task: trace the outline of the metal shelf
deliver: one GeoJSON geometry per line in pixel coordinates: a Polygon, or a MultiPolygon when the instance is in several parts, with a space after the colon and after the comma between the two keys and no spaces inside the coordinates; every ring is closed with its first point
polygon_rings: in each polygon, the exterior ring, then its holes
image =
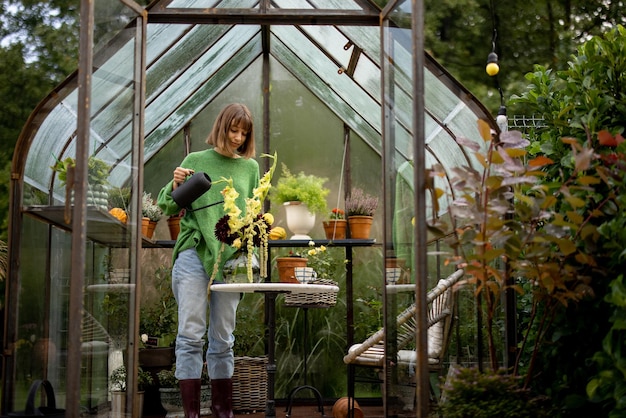
{"type": "MultiPolygon", "coordinates": [[[[87,206],[87,237],[88,239],[110,247],[117,247],[119,248],[128,247],[130,242],[130,231],[127,225],[121,222],[106,211],[94,206],[87,206]]],[[[24,212],[29,215],[67,231],[71,232],[72,225],[65,222],[65,206],[59,206],[37,205],[25,207],[24,212]]],[[[168,247],[173,246],[173,241],[155,241],[142,236],[142,247],[149,248],[168,247]]]]}

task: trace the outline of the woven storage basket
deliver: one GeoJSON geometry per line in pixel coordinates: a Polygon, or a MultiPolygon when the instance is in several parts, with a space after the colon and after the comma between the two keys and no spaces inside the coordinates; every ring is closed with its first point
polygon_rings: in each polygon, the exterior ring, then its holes
{"type": "Polygon", "coordinates": [[[233,410],[238,411],[256,411],[266,409],[267,391],[267,365],[268,361],[267,357],[251,357],[243,356],[241,357],[235,357],[235,364],[233,378],[233,389],[232,400],[233,410]]]}
{"type": "MultiPolygon", "coordinates": [[[[300,307],[330,307],[335,305],[337,301],[337,292],[331,291],[326,292],[312,293],[286,293],[284,301],[285,306],[300,307]]],[[[317,279],[309,282],[309,284],[319,284],[331,286],[337,286],[338,283],[329,279],[317,279]]]]}

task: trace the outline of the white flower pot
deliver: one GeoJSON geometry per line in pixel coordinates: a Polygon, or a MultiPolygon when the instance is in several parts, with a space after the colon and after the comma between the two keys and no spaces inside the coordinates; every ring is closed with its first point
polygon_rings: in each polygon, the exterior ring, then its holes
{"type": "Polygon", "coordinates": [[[297,240],[310,240],[311,238],[308,234],[314,227],[316,218],[315,214],[310,212],[307,206],[301,202],[285,202],[284,205],[286,213],[286,220],[289,230],[294,234],[290,239],[297,240]]]}

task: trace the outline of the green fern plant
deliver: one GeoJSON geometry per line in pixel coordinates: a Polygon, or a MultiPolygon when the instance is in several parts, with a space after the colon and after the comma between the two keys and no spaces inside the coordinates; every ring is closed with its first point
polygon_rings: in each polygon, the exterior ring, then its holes
{"type": "Polygon", "coordinates": [[[286,202],[297,201],[301,202],[306,205],[311,213],[315,213],[324,214],[328,211],[327,206],[326,198],[330,190],[324,186],[325,182],[329,179],[312,175],[308,175],[303,172],[296,174],[292,173],[283,162],[282,167],[282,175],[279,179],[275,187],[270,190],[270,198],[272,202],[281,205],[286,202]]]}

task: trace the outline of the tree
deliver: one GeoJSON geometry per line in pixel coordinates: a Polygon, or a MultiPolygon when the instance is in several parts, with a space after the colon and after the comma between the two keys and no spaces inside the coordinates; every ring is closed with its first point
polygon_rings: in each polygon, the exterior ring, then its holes
{"type": "MultiPolygon", "coordinates": [[[[558,2],[547,0],[533,0],[498,2],[491,0],[426,0],[426,49],[495,113],[498,109],[500,102],[496,81],[500,81],[505,101],[513,94],[520,94],[526,86],[524,75],[532,71],[535,64],[548,66],[556,70],[564,70],[571,55],[575,53],[577,47],[592,36],[601,34],[618,24],[626,24],[626,16],[621,12],[619,0],[569,0],[558,2]],[[500,74],[495,78],[491,78],[484,73],[487,56],[491,49],[495,31],[495,51],[499,56],[500,74]]],[[[525,109],[518,104],[513,110],[517,113],[525,113],[525,109]]]]}
{"type": "MultiPolygon", "coordinates": [[[[611,417],[625,416],[626,408],[624,401],[624,390],[626,383],[623,360],[626,355],[624,320],[626,308],[624,301],[624,250],[626,243],[625,189],[626,149],[624,134],[626,115],[626,54],[624,40],[626,29],[620,25],[602,36],[594,37],[582,45],[571,59],[567,69],[556,72],[539,66],[526,77],[530,83],[529,90],[515,100],[522,102],[544,118],[546,126],[534,133],[530,151],[536,155],[542,155],[559,163],[546,172],[543,184],[549,187],[561,176],[573,173],[580,168],[579,159],[586,155],[595,168],[603,169],[602,183],[589,183],[570,195],[560,208],[564,225],[570,224],[572,219],[584,215],[585,229],[579,234],[572,237],[573,245],[594,257],[578,259],[580,263],[589,266],[588,278],[594,297],[570,307],[553,321],[556,332],[548,349],[540,360],[545,366],[538,382],[560,399],[564,406],[583,412],[581,408],[587,406],[586,416],[604,411],[611,417]],[[583,147],[581,152],[573,153],[570,148],[562,145],[564,138],[583,147]],[[585,405],[586,395],[597,404],[585,405]],[[585,190],[592,192],[582,199],[578,199],[585,190]],[[589,343],[582,345],[578,343],[583,339],[589,343]],[[598,184],[607,184],[601,189],[598,184]]],[[[589,170],[579,179],[589,179],[589,170]]]]}
{"type": "Polygon", "coordinates": [[[529,133],[527,141],[518,131],[507,131],[492,139],[486,123],[481,130],[488,152],[471,141],[459,139],[460,143],[471,149],[483,165],[478,168],[458,167],[450,175],[451,186],[455,192],[450,208],[450,217],[455,223],[455,235],[450,244],[459,251],[458,261],[475,287],[485,314],[492,370],[498,367],[493,335],[496,331],[494,318],[503,293],[508,287],[518,293],[517,321],[520,337],[515,363],[510,373],[524,376],[524,387],[549,396],[555,406],[569,416],[594,416],[622,417],[626,411],[624,392],[626,385],[624,360],[626,352],[624,262],[626,242],[626,198],[626,145],[623,122],[626,118],[626,79],[625,28],[619,25],[602,37],[594,37],[580,46],[565,71],[552,71],[539,65],[527,78],[530,84],[526,92],[517,99],[545,119],[545,126],[529,133]]]}

